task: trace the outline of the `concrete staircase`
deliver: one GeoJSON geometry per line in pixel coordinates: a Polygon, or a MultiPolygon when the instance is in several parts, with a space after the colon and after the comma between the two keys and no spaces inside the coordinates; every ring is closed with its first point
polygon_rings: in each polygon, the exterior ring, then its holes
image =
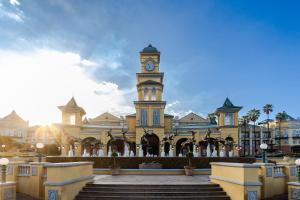
{"type": "Polygon", "coordinates": [[[204,184],[193,184],[189,185],[185,184],[160,185],[158,184],[154,185],[146,184],[100,184],[88,183],[79,193],[74,200],[98,200],[103,199],[112,200],[116,199],[121,200],[125,200],[150,199],[154,199],[158,200],[163,199],[180,199],[187,200],[185,199],[202,200],[230,200],[226,193],[222,189],[219,185],[210,183],[204,184]]]}

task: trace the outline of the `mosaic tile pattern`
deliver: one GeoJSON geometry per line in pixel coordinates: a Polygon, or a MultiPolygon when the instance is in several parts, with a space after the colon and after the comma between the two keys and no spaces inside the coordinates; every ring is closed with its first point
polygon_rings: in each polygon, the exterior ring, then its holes
{"type": "Polygon", "coordinates": [[[247,200],[257,200],[257,191],[248,191],[247,194],[247,200]]]}
{"type": "Polygon", "coordinates": [[[48,190],[48,200],[58,200],[58,191],[56,190],[48,190]]]}

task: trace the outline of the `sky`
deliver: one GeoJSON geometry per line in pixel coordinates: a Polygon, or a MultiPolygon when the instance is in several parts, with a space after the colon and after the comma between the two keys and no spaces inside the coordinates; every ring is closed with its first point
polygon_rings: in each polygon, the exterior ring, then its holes
{"type": "MultiPolygon", "coordinates": [[[[166,112],[180,117],[192,111],[204,117],[221,106],[227,96],[235,105],[244,106],[239,115],[245,115],[251,108],[261,109],[267,103],[275,105],[271,117],[284,110],[295,118],[300,116],[299,92],[300,56],[300,1],[296,1],[263,0],[265,1],[245,0],[204,0],[200,1],[194,0],[114,0],[0,0],[0,118],[14,110],[32,125],[37,124],[47,124],[60,121],[60,112],[56,106],[64,105],[74,96],[78,104],[86,110],[88,118],[93,118],[104,112],[110,112],[119,116],[135,112],[133,102],[136,98],[136,72],[140,71],[139,52],[150,43],[161,52],[160,70],[165,73],[164,84],[164,98],[167,102],[166,112]]],[[[266,118],[262,112],[261,119],[266,118]]]]}

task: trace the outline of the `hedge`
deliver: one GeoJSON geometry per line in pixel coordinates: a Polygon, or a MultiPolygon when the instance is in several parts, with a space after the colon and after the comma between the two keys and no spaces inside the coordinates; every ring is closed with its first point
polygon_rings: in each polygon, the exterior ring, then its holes
{"type": "MultiPolygon", "coordinates": [[[[164,169],[181,169],[188,164],[187,158],[183,157],[117,157],[116,160],[117,164],[123,169],[139,169],[139,164],[144,163],[157,162],[161,164],[164,169]]],[[[72,162],[87,161],[94,162],[93,168],[108,168],[112,165],[113,159],[110,157],[58,157],[50,156],[46,158],[47,162],[57,163],[64,162],[72,162]]],[[[195,157],[191,158],[193,166],[197,168],[211,168],[210,162],[225,162],[246,163],[253,163],[257,160],[253,157],[233,157],[229,158],[217,157],[195,157]]]]}

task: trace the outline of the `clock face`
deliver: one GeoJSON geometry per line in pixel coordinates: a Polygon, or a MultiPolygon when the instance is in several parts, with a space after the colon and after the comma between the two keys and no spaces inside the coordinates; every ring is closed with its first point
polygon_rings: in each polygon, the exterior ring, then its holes
{"type": "Polygon", "coordinates": [[[146,69],[147,71],[151,71],[154,70],[154,64],[152,62],[148,62],[146,65],[146,69]]]}

